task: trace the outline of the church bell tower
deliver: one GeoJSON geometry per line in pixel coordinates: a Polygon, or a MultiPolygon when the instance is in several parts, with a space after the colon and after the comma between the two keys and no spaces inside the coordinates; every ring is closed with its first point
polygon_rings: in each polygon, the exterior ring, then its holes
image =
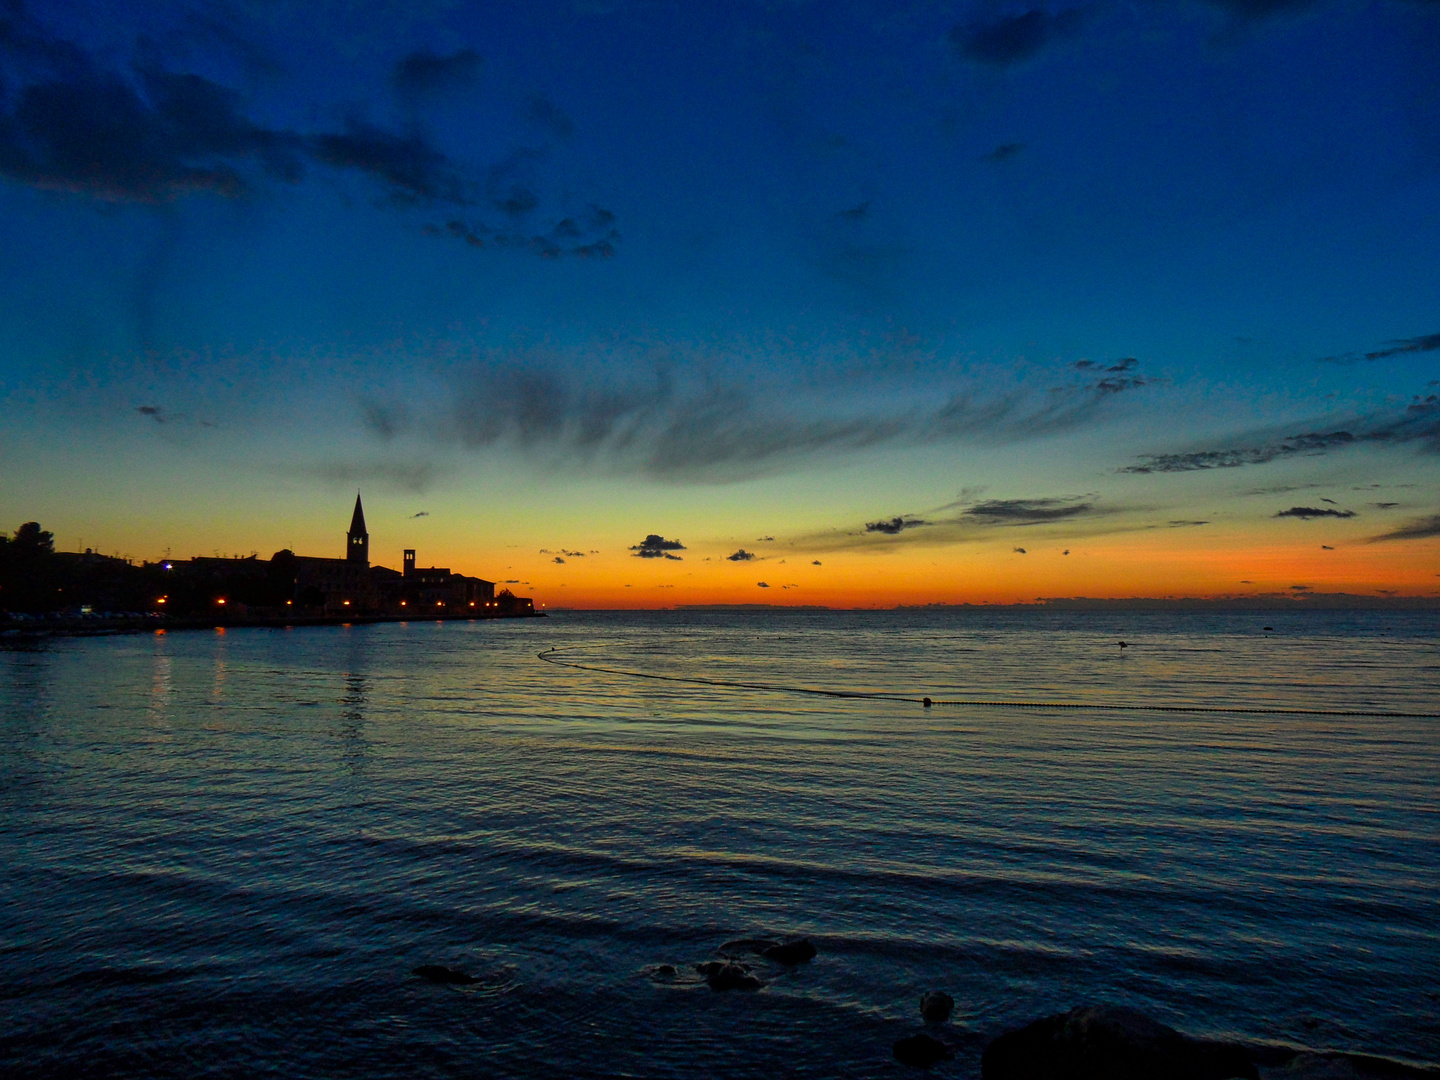
{"type": "Polygon", "coordinates": [[[347,547],[346,558],[348,562],[368,567],[368,535],[360,496],[358,491],[351,524],[347,536],[347,547]]]}

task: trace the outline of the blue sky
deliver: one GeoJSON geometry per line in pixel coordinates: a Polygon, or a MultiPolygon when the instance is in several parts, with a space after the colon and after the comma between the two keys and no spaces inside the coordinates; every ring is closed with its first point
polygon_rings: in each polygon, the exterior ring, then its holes
{"type": "MultiPolygon", "coordinates": [[[[793,557],[827,554],[852,568],[826,595],[853,594],[879,554],[906,560],[913,593],[939,573],[949,599],[986,573],[1020,597],[1031,587],[1015,556],[1039,532],[1058,549],[1129,532],[1140,547],[1107,547],[1089,569],[1041,572],[1035,589],[1124,595],[1126,568],[1150,560],[1140,590],[1167,591],[1164,567],[1193,565],[1197,546],[1227,554],[1211,577],[1178,574],[1170,591],[1240,592],[1245,551],[1324,586],[1425,591],[1435,558],[1440,302],[1440,5],[1433,0],[1084,3],[781,3],[14,4],[0,8],[0,509],[127,554],[325,546],[357,485],[394,533],[490,577],[502,557],[536,589],[578,589],[597,603],[627,585],[636,540],[686,533],[691,564],[769,534],[793,557]],[[587,584],[538,552],[556,547],[612,554],[587,584]],[[1340,552],[1322,569],[1297,561],[1302,550],[1340,552]]],[[[685,567],[695,599],[742,595],[708,568],[685,567]]],[[[1287,588],[1293,575],[1278,570],[1250,588],[1287,588]]]]}

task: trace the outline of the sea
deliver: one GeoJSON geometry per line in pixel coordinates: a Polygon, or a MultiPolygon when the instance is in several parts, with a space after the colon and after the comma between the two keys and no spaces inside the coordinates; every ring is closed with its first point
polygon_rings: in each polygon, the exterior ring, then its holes
{"type": "Polygon", "coordinates": [[[968,608],[852,612],[775,609],[557,613],[543,619],[0,638],[0,1073],[7,1077],[888,1077],[915,1074],[892,1057],[894,1040],[922,1030],[921,995],[942,990],[956,1001],[950,1021],[929,1029],[955,1049],[932,1075],[976,1078],[987,1041],[1030,1020],[1087,1003],[1128,1005],[1195,1036],[1438,1063],[1440,1049],[1440,615],[1418,612],[1140,613],[968,608]],[[803,938],[818,955],[791,968],[749,955],[760,989],[713,991],[695,968],[732,940],[803,938]],[[413,973],[425,964],[461,971],[473,982],[440,985],[413,973]]]}

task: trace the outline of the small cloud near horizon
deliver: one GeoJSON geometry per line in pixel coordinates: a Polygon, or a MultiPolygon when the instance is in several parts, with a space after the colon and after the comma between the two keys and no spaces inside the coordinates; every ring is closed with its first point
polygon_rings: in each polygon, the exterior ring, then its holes
{"type": "Polygon", "coordinates": [[[685,550],[684,545],[678,540],[665,539],[661,535],[651,533],[638,544],[631,546],[630,550],[635,553],[634,557],[650,559],[663,558],[677,561],[681,561],[682,557],[672,554],[673,551],[685,550]]]}
{"type": "Polygon", "coordinates": [[[1300,506],[1296,506],[1285,510],[1279,511],[1273,516],[1277,518],[1293,518],[1305,520],[1320,518],[1348,519],[1357,516],[1354,511],[1300,506]]]}

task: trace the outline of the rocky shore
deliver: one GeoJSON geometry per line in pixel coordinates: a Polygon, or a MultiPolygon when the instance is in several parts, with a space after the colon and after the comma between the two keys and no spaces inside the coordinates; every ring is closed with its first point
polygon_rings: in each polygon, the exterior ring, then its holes
{"type": "MultiPolygon", "coordinates": [[[[980,1080],[1440,1080],[1440,1067],[1400,1062],[1372,1055],[1270,1044],[1233,1043],[1189,1036],[1131,1008],[1106,1005],[1087,1005],[1042,1018],[989,1038],[980,1057],[980,1080]]],[[[664,963],[646,968],[643,974],[655,982],[682,988],[701,982],[713,991],[761,991],[783,976],[821,955],[812,940],[743,939],[728,941],[714,949],[715,958],[688,965],[664,963]]],[[[920,996],[918,1010],[925,1026],[894,1041],[890,1054],[900,1065],[926,1071],[976,1051],[975,1032],[949,1025],[955,1003],[949,994],[934,989],[920,996]]]]}

